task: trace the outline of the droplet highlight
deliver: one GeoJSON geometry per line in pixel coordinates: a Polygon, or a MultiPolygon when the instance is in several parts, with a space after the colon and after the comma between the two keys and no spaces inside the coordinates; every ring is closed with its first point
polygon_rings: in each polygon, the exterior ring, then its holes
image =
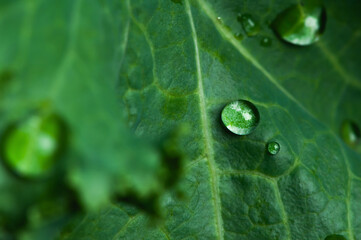
{"type": "Polygon", "coordinates": [[[260,42],[260,45],[264,47],[270,47],[272,44],[272,39],[268,37],[263,37],[260,42]]]}
{"type": "Polygon", "coordinates": [[[330,235],[326,237],[325,240],[348,240],[346,238],[340,235],[330,235]]]}
{"type": "Polygon", "coordinates": [[[259,25],[253,18],[250,14],[238,14],[237,20],[239,21],[242,26],[242,27],[245,32],[249,37],[257,35],[260,29],[260,27],[259,25]]]}
{"type": "Polygon", "coordinates": [[[221,116],[222,121],[226,128],[233,133],[239,135],[247,135],[253,132],[258,125],[260,120],[260,116],[258,111],[255,105],[249,101],[243,100],[238,100],[230,103],[225,106],[222,111],[221,116]]]}
{"type": "Polygon", "coordinates": [[[279,14],[276,18],[271,25],[273,29],[279,37],[283,40],[292,44],[302,46],[306,46],[318,41],[320,36],[324,31],[326,23],[326,13],[324,7],[318,4],[307,4],[303,5],[297,4],[288,8],[279,14]]]}
{"type": "Polygon", "coordinates": [[[350,146],[352,147],[356,146],[359,142],[361,137],[361,132],[357,124],[354,122],[350,120],[344,120],[341,126],[341,136],[344,142],[350,146]]]}
{"type": "Polygon", "coordinates": [[[45,175],[51,168],[54,164],[57,155],[64,140],[65,134],[65,128],[62,120],[55,115],[41,114],[33,114],[22,121],[14,124],[8,128],[3,137],[1,147],[1,153],[3,160],[8,167],[19,176],[24,177],[39,177],[45,175]]]}
{"type": "Polygon", "coordinates": [[[267,150],[269,154],[274,155],[275,155],[280,151],[280,147],[279,143],[275,142],[269,142],[267,145],[267,150]]]}

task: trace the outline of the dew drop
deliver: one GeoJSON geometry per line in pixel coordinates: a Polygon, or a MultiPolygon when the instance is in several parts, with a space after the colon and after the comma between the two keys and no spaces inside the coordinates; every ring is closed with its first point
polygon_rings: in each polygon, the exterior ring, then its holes
{"type": "Polygon", "coordinates": [[[275,142],[269,142],[267,145],[267,151],[270,153],[268,154],[275,155],[280,151],[280,147],[279,143],[275,142]]]}
{"type": "Polygon", "coordinates": [[[260,42],[260,45],[264,47],[270,47],[272,44],[272,40],[268,37],[263,37],[260,42]]]}
{"type": "Polygon", "coordinates": [[[253,36],[257,35],[260,29],[260,27],[259,25],[253,18],[250,14],[238,14],[237,20],[241,23],[243,29],[248,36],[253,36]]]}
{"type": "Polygon", "coordinates": [[[222,111],[221,116],[222,121],[226,128],[235,134],[240,135],[247,135],[253,132],[258,125],[260,120],[260,116],[258,111],[254,104],[248,101],[244,100],[238,100],[230,103],[225,106],[222,111]]]}
{"type": "Polygon", "coordinates": [[[223,24],[222,18],[221,17],[217,17],[217,20],[219,24],[223,24]]]}
{"type": "Polygon", "coordinates": [[[325,240],[346,240],[346,238],[340,235],[330,235],[326,237],[325,240]]]}
{"type": "Polygon", "coordinates": [[[240,41],[244,39],[244,37],[241,33],[237,33],[233,36],[238,40],[240,40],[240,41]]]}
{"type": "Polygon", "coordinates": [[[54,161],[64,140],[65,134],[65,130],[63,122],[60,118],[54,115],[42,114],[33,114],[22,121],[14,124],[8,128],[3,137],[1,145],[1,155],[6,165],[14,172],[20,176],[25,177],[37,177],[45,175],[50,168],[54,165],[54,161]]]}
{"type": "Polygon", "coordinates": [[[344,120],[341,126],[341,136],[345,143],[352,147],[354,147],[359,141],[361,137],[361,133],[359,128],[355,122],[348,120],[344,120]]]}
{"type": "Polygon", "coordinates": [[[271,25],[273,29],[280,38],[287,42],[297,45],[304,46],[309,45],[317,41],[322,33],[324,32],[326,20],[326,14],[325,10],[321,5],[317,4],[313,4],[303,5],[297,4],[293,5],[282,12],[278,15],[271,25]]]}

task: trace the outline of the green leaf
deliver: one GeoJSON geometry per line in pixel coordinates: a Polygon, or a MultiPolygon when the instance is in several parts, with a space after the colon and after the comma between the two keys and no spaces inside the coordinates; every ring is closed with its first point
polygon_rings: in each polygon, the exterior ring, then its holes
{"type": "Polygon", "coordinates": [[[59,229],[66,224],[60,221],[69,216],[72,220],[59,237],[66,240],[77,239],[263,239],[267,240],[344,238],[354,240],[361,239],[361,163],[361,146],[347,146],[340,138],[340,127],[346,119],[361,127],[361,91],[360,50],[360,2],[329,0],[324,2],[327,19],[325,30],[318,41],[306,47],[290,45],[278,38],[269,25],[281,12],[299,2],[295,0],[256,1],[238,0],[72,0],[44,1],[7,0],[0,3],[0,82],[2,87],[0,109],[4,117],[0,121],[0,127],[3,131],[13,122],[35,108],[41,108],[44,101],[49,102],[52,110],[63,117],[69,126],[71,137],[58,170],[54,171],[54,179],[46,183],[24,182],[11,176],[5,168],[0,168],[0,234],[6,236],[18,226],[27,226],[17,235],[25,239],[46,239],[48,232],[56,236],[42,207],[45,200],[55,203],[65,197],[65,210],[53,210],[51,217],[59,229]],[[256,106],[260,115],[259,125],[249,136],[237,136],[226,130],[221,120],[221,110],[229,103],[239,99],[247,100],[256,106]],[[84,218],[70,215],[74,201],[68,187],[77,192],[85,209],[95,209],[106,204],[113,196],[124,197],[106,209],[91,212],[84,218]],[[191,130],[165,143],[162,150],[156,149],[131,135],[123,120],[125,114],[134,133],[141,139],[152,139],[159,142],[180,126],[185,125],[191,130]],[[248,35],[237,20],[239,15],[251,17],[260,26],[248,35]],[[162,218],[156,219],[133,205],[140,206],[147,210],[155,208],[154,197],[160,200],[162,218]],[[186,164],[181,181],[177,180],[182,168],[178,162],[177,151],[185,149],[186,164]],[[273,141],[280,145],[280,151],[275,155],[267,154],[267,143],[273,141]],[[266,48],[259,43],[267,36],[273,44],[266,48]],[[179,187],[165,190],[176,182],[179,187]]]}
{"type": "MultiPolygon", "coordinates": [[[[95,211],[117,198],[131,197],[139,201],[156,198],[161,194],[168,185],[164,181],[169,173],[161,151],[153,146],[162,140],[158,138],[154,145],[145,140],[135,137],[128,128],[125,118],[124,109],[119,106],[119,94],[115,91],[119,72],[118,66],[123,56],[123,49],[120,44],[124,39],[124,24],[122,2],[114,0],[106,1],[64,0],[54,1],[36,0],[32,1],[20,0],[0,1],[0,74],[1,94],[0,109],[2,116],[0,122],[1,142],[6,142],[6,133],[10,127],[33,112],[45,110],[62,118],[67,126],[69,136],[64,148],[47,178],[43,179],[34,178],[29,179],[13,175],[3,158],[0,167],[0,229],[4,229],[4,234],[21,235],[23,239],[47,239],[57,235],[61,226],[65,224],[63,220],[86,210],[95,211]],[[32,218],[31,209],[36,209],[44,201],[56,202],[64,198],[61,211],[54,211],[56,204],[36,212],[38,217],[32,218]]],[[[4,149],[12,154],[14,162],[18,161],[17,156],[22,153],[35,164],[42,164],[41,156],[38,152],[29,150],[19,139],[27,142],[38,141],[29,135],[10,139],[11,149],[4,149]]],[[[30,172],[32,166],[25,166],[24,172],[30,172]]],[[[1,148],[10,147],[8,143],[1,148]]]]}
{"type": "MultiPolygon", "coordinates": [[[[179,5],[172,1],[128,0],[123,2],[123,8],[127,9],[125,54],[120,73],[120,90],[124,103],[129,109],[129,119],[135,132],[139,135],[154,138],[182,123],[187,122],[193,131],[183,140],[190,161],[181,185],[186,191],[185,200],[179,200],[174,192],[165,196],[162,204],[165,214],[164,221],[154,226],[144,214],[126,216],[127,221],[119,226],[117,232],[105,237],[110,239],[324,239],[328,236],[341,235],[350,240],[361,239],[361,218],[357,215],[360,211],[361,181],[360,155],[341,141],[339,133],[342,120],[351,119],[361,126],[361,112],[357,109],[361,102],[360,62],[359,27],[360,18],[354,1],[325,1],[327,20],[325,32],[317,43],[307,47],[292,46],[280,40],[268,26],[278,14],[298,1],[285,1],[183,0],[179,5]],[[245,99],[255,104],[261,116],[260,124],[252,134],[242,137],[234,135],[224,128],[220,119],[220,114],[224,106],[230,102],[239,99],[245,99]],[[239,33],[245,34],[237,20],[238,14],[251,14],[255,21],[260,23],[260,31],[256,36],[244,38],[241,42],[235,36],[239,33]],[[277,141],[282,148],[275,157],[266,153],[266,144],[271,140],[277,141]],[[273,46],[266,48],[260,46],[259,42],[264,36],[272,38],[273,46]]],[[[110,229],[101,227],[113,221],[107,219],[105,214],[99,214],[97,224],[86,219],[74,232],[72,239],[98,238],[99,234],[110,233],[110,229]]],[[[128,211],[113,207],[108,214],[115,216],[128,211]]]]}

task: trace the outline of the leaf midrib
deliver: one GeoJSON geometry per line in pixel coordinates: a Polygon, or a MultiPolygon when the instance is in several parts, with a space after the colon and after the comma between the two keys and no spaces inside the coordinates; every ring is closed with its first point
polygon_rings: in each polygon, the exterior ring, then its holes
{"type": "Polygon", "coordinates": [[[204,137],[205,150],[207,155],[210,177],[212,192],[212,198],[215,211],[215,215],[216,229],[218,235],[218,239],[223,240],[224,236],[223,222],[221,214],[221,206],[219,190],[219,184],[218,180],[217,169],[214,157],[214,150],[212,144],[212,139],[210,135],[210,131],[207,114],[205,98],[203,86],[203,81],[201,68],[200,61],[200,57],[198,45],[198,40],[196,31],[191,10],[190,5],[188,0],[185,0],[185,4],[186,12],[189,17],[192,33],[194,43],[195,53],[195,57],[197,69],[198,91],[200,111],[201,117],[202,128],[202,132],[204,137]]]}

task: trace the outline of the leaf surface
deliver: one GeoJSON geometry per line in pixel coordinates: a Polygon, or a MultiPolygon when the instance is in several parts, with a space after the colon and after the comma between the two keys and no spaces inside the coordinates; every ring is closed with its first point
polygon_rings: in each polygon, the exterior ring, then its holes
{"type": "MultiPolygon", "coordinates": [[[[340,234],[351,240],[361,238],[358,200],[361,186],[360,155],[343,143],[338,135],[340,124],[345,119],[352,119],[360,124],[361,112],[356,109],[360,102],[360,72],[357,66],[360,60],[358,55],[359,19],[355,6],[351,2],[325,1],[327,16],[326,31],[319,42],[309,47],[295,47],[278,40],[268,25],[280,12],[291,5],[291,1],[219,1],[205,0],[191,1],[185,0],[180,3],[172,1],[125,1],[124,8],[128,9],[129,32],[124,61],[121,66],[120,83],[124,104],[134,111],[128,116],[137,135],[156,137],[163,132],[187,121],[193,131],[183,140],[190,159],[182,185],[187,191],[187,201],[181,201],[171,194],[164,199],[163,206],[166,213],[165,221],[157,227],[148,227],[147,218],[141,214],[129,217],[128,221],[119,230],[113,239],[323,239],[332,234],[340,234]],[[224,128],[220,120],[220,112],[227,103],[238,99],[246,99],[257,106],[261,116],[260,126],[249,136],[241,137],[233,135],[224,128]],[[244,34],[237,20],[237,13],[250,13],[261,26],[260,34],[240,41],[234,35],[239,33],[244,34]],[[275,140],[281,144],[281,152],[273,157],[265,152],[266,142],[275,140]],[[270,37],[273,44],[268,48],[260,47],[260,40],[265,36],[270,37]]],[[[84,231],[90,230],[88,224],[79,227],[84,231]]]]}
{"type": "MultiPolygon", "coordinates": [[[[96,197],[102,196],[114,180],[108,173],[119,168],[114,178],[120,181],[120,192],[132,185],[139,196],[160,189],[157,170],[161,165],[154,151],[148,148],[136,156],[137,164],[125,157],[120,145],[134,153],[138,148],[120,137],[125,129],[120,120],[125,108],[131,128],[140,138],[159,139],[181,125],[187,125],[192,131],[180,139],[188,160],[180,185],[186,195],[180,199],[176,191],[164,193],[161,204],[164,214],[164,221],[157,223],[140,211],[120,203],[98,213],[90,214],[61,238],[68,239],[136,239],[323,239],[332,234],[342,235],[349,240],[361,239],[361,218],[357,215],[361,210],[361,162],[360,149],[352,149],[345,145],[339,137],[339,128],[344,119],[351,119],[361,126],[361,92],[360,50],[359,2],[334,0],[324,1],[327,17],[326,30],[319,42],[308,47],[298,47],[287,44],[276,37],[268,25],[277,15],[296,1],[277,0],[273,1],[198,0],[164,1],[149,0],[95,1],[58,1],[54,4],[39,0],[27,3],[23,1],[4,1],[1,6],[8,15],[2,15],[0,31],[7,44],[17,38],[18,44],[1,45],[0,65],[3,73],[15,68],[15,78],[4,98],[3,111],[14,118],[18,113],[7,113],[16,109],[20,112],[39,100],[50,98],[55,107],[66,119],[74,130],[73,151],[90,171],[85,171],[80,167],[69,174],[71,181],[86,199],[92,199],[94,192],[88,187],[97,185],[101,179],[106,179],[96,197]],[[222,126],[220,114],[223,107],[232,100],[245,99],[257,105],[261,118],[259,126],[251,135],[239,137],[229,132],[222,126]],[[240,40],[234,35],[245,34],[237,20],[238,13],[251,15],[261,26],[258,35],[240,40]],[[279,142],[281,149],[275,157],[266,153],[266,145],[270,140],[279,142]],[[266,48],[259,45],[263,37],[270,37],[273,46],[266,48]],[[121,102],[119,107],[113,90],[116,83],[121,102]],[[48,28],[47,19],[59,24],[48,28]],[[12,19],[13,23],[12,31],[6,26],[12,19]],[[114,165],[113,159],[123,159],[114,165]]],[[[3,128],[13,119],[9,117],[2,122],[3,128]]]]}

